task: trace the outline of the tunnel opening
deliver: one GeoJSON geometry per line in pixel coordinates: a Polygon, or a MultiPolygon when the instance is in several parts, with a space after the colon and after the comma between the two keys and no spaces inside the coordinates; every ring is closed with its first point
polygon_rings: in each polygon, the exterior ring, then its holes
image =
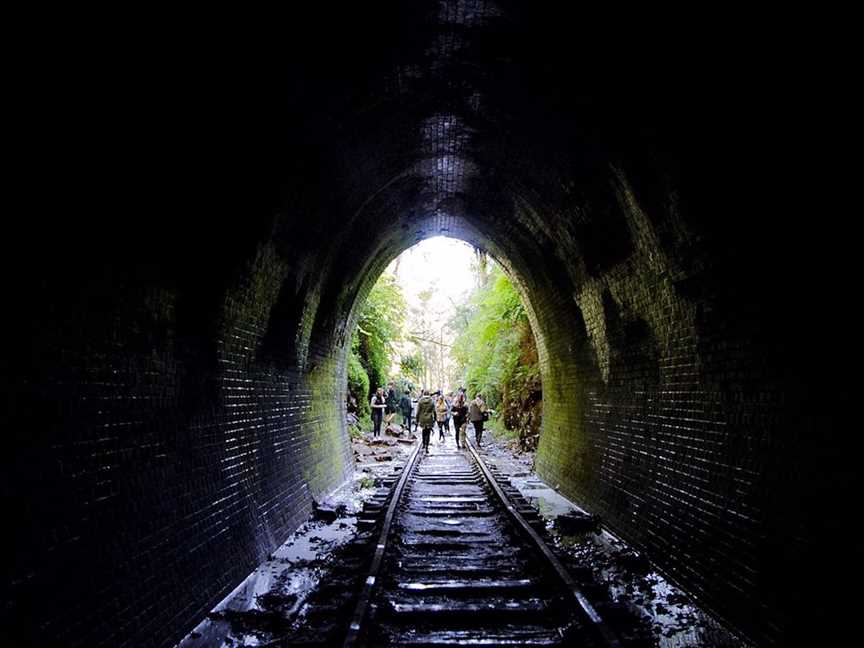
{"type": "Polygon", "coordinates": [[[461,390],[469,401],[482,392],[486,405],[496,413],[489,425],[517,441],[525,449],[536,449],[540,431],[542,391],[538,351],[522,296],[503,268],[484,251],[451,238],[432,237],[405,250],[390,263],[365,297],[358,296],[357,313],[350,346],[346,343],[349,414],[355,414],[359,428],[370,426],[368,402],[378,387],[395,386],[398,397],[408,390],[415,400],[423,389],[444,394],[448,409],[461,390]]]}

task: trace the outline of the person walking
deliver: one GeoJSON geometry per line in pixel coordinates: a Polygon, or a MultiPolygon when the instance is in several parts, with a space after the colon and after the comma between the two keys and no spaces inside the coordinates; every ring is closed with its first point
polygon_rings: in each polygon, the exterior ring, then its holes
{"type": "Polygon", "coordinates": [[[416,433],[418,429],[418,420],[417,416],[418,412],[418,406],[420,397],[422,397],[422,389],[419,393],[417,398],[412,398],[412,409],[413,425],[414,429],[413,432],[416,433]]]}
{"type": "Polygon", "coordinates": [[[439,433],[439,441],[444,442],[445,431],[449,426],[449,408],[444,396],[439,393],[435,406],[436,416],[436,421],[438,425],[439,433]]]}
{"type": "Polygon", "coordinates": [[[481,442],[483,431],[484,422],[488,419],[488,415],[486,405],[482,398],[482,394],[477,393],[469,406],[469,418],[475,430],[475,439],[477,447],[481,447],[481,442]]]}
{"type": "Polygon", "coordinates": [[[382,422],[386,405],[386,400],[383,388],[379,387],[370,402],[373,424],[373,437],[377,437],[380,436],[382,422]]]}
{"type": "Polygon", "coordinates": [[[428,452],[431,433],[435,420],[435,405],[427,390],[424,389],[422,396],[418,402],[417,413],[417,422],[422,430],[422,445],[425,451],[428,452]]]}
{"type": "Polygon", "coordinates": [[[468,406],[464,388],[460,388],[455,397],[452,404],[452,415],[455,431],[456,448],[461,448],[465,442],[465,438],[464,434],[467,423],[468,406]]]}
{"type": "Polygon", "coordinates": [[[397,412],[399,401],[395,388],[395,385],[392,381],[388,386],[386,401],[386,414],[394,414],[397,412]]]}
{"type": "Polygon", "coordinates": [[[385,402],[386,404],[385,415],[383,421],[385,431],[395,418],[398,411],[399,398],[396,392],[394,383],[390,382],[386,390],[385,402]]]}
{"type": "Polygon", "coordinates": [[[406,389],[399,402],[399,407],[402,417],[402,423],[403,429],[406,429],[410,434],[411,430],[412,411],[413,407],[412,400],[410,396],[410,391],[406,389]]]}

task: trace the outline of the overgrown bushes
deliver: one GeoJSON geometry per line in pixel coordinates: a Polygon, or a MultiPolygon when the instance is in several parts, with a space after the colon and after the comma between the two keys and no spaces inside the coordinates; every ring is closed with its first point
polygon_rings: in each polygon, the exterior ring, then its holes
{"type": "Polygon", "coordinates": [[[472,295],[467,306],[460,308],[450,325],[458,331],[452,352],[462,370],[470,397],[480,391],[489,406],[497,411],[497,419],[506,429],[517,432],[522,446],[526,448],[536,447],[540,424],[542,404],[542,394],[536,346],[525,311],[518,293],[506,275],[497,264],[489,264],[490,268],[481,276],[479,286],[472,295]]]}
{"type": "Polygon", "coordinates": [[[358,418],[363,419],[368,418],[370,414],[370,402],[369,404],[370,383],[368,375],[361,362],[357,351],[352,343],[352,348],[349,353],[347,370],[348,376],[348,388],[349,392],[357,401],[358,412],[357,412],[358,418]]]}
{"type": "Polygon", "coordinates": [[[384,274],[375,284],[361,308],[357,325],[353,334],[348,360],[348,390],[357,401],[359,418],[363,427],[371,427],[369,402],[372,394],[377,387],[386,385],[390,369],[393,345],[401,339],[404,320],[405,302],[401,288],[392,275],[384,274]]]}

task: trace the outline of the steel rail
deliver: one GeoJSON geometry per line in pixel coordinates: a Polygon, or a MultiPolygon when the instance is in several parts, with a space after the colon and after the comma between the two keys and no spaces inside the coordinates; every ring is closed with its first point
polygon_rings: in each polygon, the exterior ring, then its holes
{"type": "Polygon", "coordinates": [[[417,445],[405,465],[392,495],[383,523],[370,568],[350,623],[348,633],[343,644],[343,648],[350,648],[363,645],[361,635],[374,589],[377,583],[389,537],[392,524],[402,493],[411,473],[415,467],[421,444],[418,439],[417,445]]]}
{"type": "Polygon", "coordinates": [[[608,627],[595,609],[584,595],[567,569],[549,548],[543,539],[518,511],[511,502],[471,443],[467,443],[468,448],[481,472],[513,521],[532,542],[539,553],[545,558],[592,625],[606,644],[612,648],[620,648],[621,644],[617,637],[608,627]]]}

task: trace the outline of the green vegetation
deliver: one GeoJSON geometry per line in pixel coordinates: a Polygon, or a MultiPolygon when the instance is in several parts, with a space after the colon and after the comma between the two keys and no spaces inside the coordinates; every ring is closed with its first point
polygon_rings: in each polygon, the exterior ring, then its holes
{"type": "Polygon", "coordinates": [[[405,301],[400,287],[392,275],[384,274],[374,285],[360,311],[357,325],[353,333],[350,353],[348,359],[348,390],[357,399],[359,416],[363,427],[371,427],[369,401],[372,393],[378,386],[385,386],[388,380],[395,345],[401,340],[404,323],[405,301]]]}
{"type": "Polygon", "coordinates": [[[481,391],[488,405],[497,412],[498,427],[517,434],[523,447],[535,447],[540,425],[542,394],[536,346],[520,295],[498,264],[479,265],[479,286],[472,295],[467,305],[459,306],[449,326],[458,333],[451,352],[461,370],[470,396],[481,391]]]}
{"type": "Polygon", "coordinates": [[[400,368],[402,375],[414,384],[419,384],[423,381],[426,364],[422,355],[419,351],[407,355],[403,355],[400,362],[400,368]]]}
{"type": "Polygon", "coordinates": [[[503,423],[503,417],[499,418],[491,418],[484,427],[484,430],[490,434],[494,438],[499,441],[510,442],[519,442],[520,438],[519,431],[516,429],[507,429],[503,423]]]}
{"type": "Polygon", "coordinates": [[[370,383],[368,375],[360,360],[358,352],[352,341],[352,348],[349,353],[347,370],[348,376],[348,392],[357,400],[358,412],[358,418],[364,421],[370,417],[369,395],[370,391],[370,383]]]}

